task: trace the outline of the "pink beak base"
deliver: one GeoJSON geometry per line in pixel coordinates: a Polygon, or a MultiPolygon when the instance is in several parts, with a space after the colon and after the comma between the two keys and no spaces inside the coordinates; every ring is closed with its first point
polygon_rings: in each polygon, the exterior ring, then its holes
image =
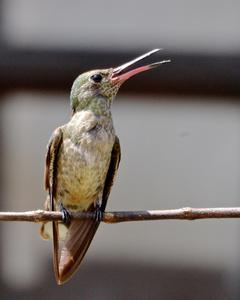
{"type": "Polygon", "coordinates": [[[124,73],[120,75],[115,75],[115,77],[113,73],[112,80],[112,81],[117,82],[122,82],[122,83],[131,77],[137,74],[145,71],[150,69],[152,68],[148,65],[144,66],[143,66],[132,70],[128,72],[124,73]]]}

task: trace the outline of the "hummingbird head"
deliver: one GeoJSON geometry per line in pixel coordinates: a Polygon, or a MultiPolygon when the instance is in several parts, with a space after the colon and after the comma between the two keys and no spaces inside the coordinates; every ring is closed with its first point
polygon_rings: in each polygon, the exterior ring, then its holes
{"type": "Polygon", "coordinates": [[[71,105],[73,113],[76,111],[84,109],[89,106],[92,100],[99,97],[103,98],[108,102],[108,106],[110,106],[120,87],[126,80],[135,75],[139,73],[156,67],[163,63],[170,62],[170,60],[165,60],[149,64],[143,64],[144,60],[151,55],[161,50],[162,49],[154,49],[118,67],[114,68],[95,70],[89,71],[82,74],[77,77],[73,84],[70,97],[71,101],[71,105]]]}

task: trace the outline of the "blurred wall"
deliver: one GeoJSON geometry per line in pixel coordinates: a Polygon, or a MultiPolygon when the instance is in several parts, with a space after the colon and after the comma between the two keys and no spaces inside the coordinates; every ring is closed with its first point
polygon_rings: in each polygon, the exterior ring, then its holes
{"type": "Polygon", "coordinates": [[[224,0],[196,1],[187,0],[181,1],[159,1],[155,0],[145,1],[131,1],[123,0],[119,2],[109,0],[97,1],[92,2],[72,0],[70,6],[68,2],[61,0],[48,1],[26,0],[4,0],[3,5],[3,32],[6,39],[14,45],[21,46],[51,47],[92,48],[117,50],[136,49],[136,48],[149,49],[158,47],[185,52],[235,52],[239,53],[240,43],[238,36],[240,23],[239,14],[240,2],[236,0],[222,1],[224,0]]]}

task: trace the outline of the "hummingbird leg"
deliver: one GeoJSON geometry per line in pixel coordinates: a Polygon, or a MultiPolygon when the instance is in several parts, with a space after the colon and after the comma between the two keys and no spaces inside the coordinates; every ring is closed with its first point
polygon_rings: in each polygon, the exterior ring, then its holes
{"type": "Polygon", "coordinates": [[[101,204],[99,200],[98,199],[95,203],[95,219],[97,222],[101,222],[103,216],[103,212],[101,204]]]}
{"type": "Polygon", "coordinates": [[[64,207],[62,203],[60,203],[59,207],[62,214],[62,219],[63,223],[67,225],[69,224],[71,220],[71,216],[68,210],[64,207]]]}
{"type": "Polygon", "coordinates": [[[97,204],[95,210],[95,218],[97,222],[101,222],[102,221],[103,213],[102,208],[101,210],[101,205],[99,204],[97,204]]]}

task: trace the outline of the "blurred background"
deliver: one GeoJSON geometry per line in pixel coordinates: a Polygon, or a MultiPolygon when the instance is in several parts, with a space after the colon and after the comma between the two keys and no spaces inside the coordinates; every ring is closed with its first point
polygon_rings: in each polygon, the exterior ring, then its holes
{"type": "MultiPolygon", "coordinates": [[[[240,2],[236,0],[168,1],[77,1],[0,0],[0,98],[1,194],[0,211],[22,211],[42,208],[46,195],[43,188],[44,158],[47,144],[53,130],[68,121],[70,116],[69,95],[72,82],[78,74],[89,69],[116,66],[156,47],[164,48],[158,59],[172,59],[172,63],[142,74],[130,80],[123,86],[113,106],[115,127],[121,142],[122,156],[119,173],[108,203],[108,210],[131,210],[176,208],[188,206],[199,207],[221,207],[239,206],[240,184],[240,41],[239,37],[240,19],[240,2]]],[[[101,225],[80,269],[70,282],[60,287],[56,286],[52,265],[51,243],[42,241],[38,235],[39,225],[29,223],[0,223],[0,283],[1,299],[108,299],[240,299],[240,220],[201,220],[193,222],[181,221],[163,221],[126,223],[117,225],[101,225]]]]}

